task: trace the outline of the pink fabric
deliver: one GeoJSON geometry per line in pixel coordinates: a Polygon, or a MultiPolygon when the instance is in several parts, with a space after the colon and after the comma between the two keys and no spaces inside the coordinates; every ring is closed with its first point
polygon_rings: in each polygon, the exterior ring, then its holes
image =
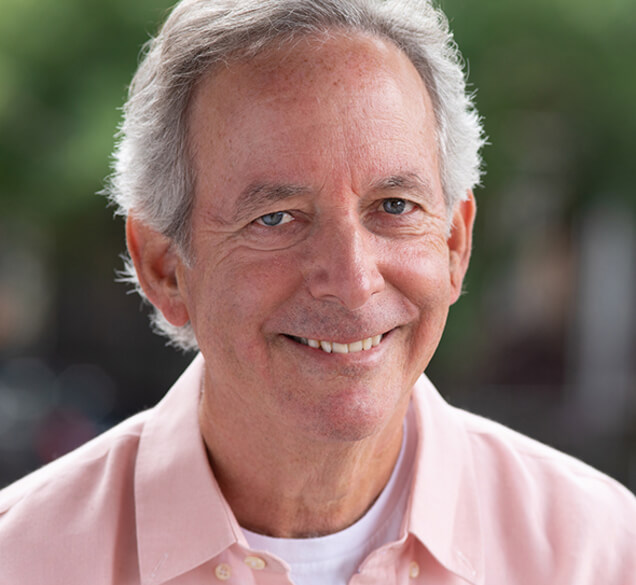
{"type": "MultiPolygon", "coordinates": [[[[199,355],[159,405],[128,420],[69,455],[0,491],[0,585],[200,585],[224,581],[243,585],[288,583],[286,563],[262,552],[251,552],[211,473],[198,427],[197,408],[203,360],[199,355]]],[[[350,583],[389,585],[397,583],[515,585],[636,585],[636,498],[611,479],[577,461],[492,422],[448,406],[424,376],[416,384],[414,399],[419,431],[418,462],[402,539],[370,554],[350,583]]]]}

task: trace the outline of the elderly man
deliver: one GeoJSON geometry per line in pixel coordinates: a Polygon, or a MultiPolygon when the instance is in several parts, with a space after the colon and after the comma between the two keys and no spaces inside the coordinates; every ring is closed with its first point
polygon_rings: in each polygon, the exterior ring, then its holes
{"type": "Polygon", "coordinates": [[[469,260],[475,203],[471,189],[479,178],[481,131],[444,18],[426,2],[363,0],[182,0],[151,44],[130,89],[110,193],[125,216],[132,277],[156,310],[155,324],[177,344],[201,353],[157,407],[128,420],[82,448],[9,487],[0,498],[0,581],[3,585],[210,584],[392,584],[587,585],[636,583],[636,502],[624,488],[581,463],[493,423],[447,406],[422,374],[438,344],[450,305],[458,299],[469,260]]]}

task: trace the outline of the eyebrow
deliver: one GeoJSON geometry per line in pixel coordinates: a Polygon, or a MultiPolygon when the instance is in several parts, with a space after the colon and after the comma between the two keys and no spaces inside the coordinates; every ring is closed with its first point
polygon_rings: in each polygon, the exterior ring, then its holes
{"type": "Polygon", "coordinates": [[[239,221],[260,211],[268,204],[274,203],[288,199],[295,196],[307,193],[309,188],[297,185],[288,184],[253,183],[247,187],[240,193],[235,205],[234,221],[239,221]]]}
{"type": "Polygon", "coordinates": [[[381,179],[372,184],[372,190],[377,191],[389,191],[396,190],[416,193],[427,198],[431,197],[433,193],[433,189],[429,180],[420,176],[415,173],[407,173],[403,174],[392,175],[381,179]]]}
{"type": "MultiPolygon", "coordinates": [[[[310,192],[311,188],[304,186],[291,184],[267,183],[256,182],[249,185],[241,191],[236,202],[233,222],[239,222],[261,211],[269,204],[275,203],[310,192]]],[[[371,191],[389,191],[411,192],[425,198],[431,197],[433,192],[430,182],[415,173],[395,174],[379,179],[371,184],[371,191]]]]}

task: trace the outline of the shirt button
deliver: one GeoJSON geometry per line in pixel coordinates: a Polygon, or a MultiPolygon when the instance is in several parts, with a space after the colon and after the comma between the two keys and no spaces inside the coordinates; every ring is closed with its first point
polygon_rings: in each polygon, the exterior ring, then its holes
{"type": "Polygon", "coordinates": [[[215,574],[218,579],[222,581],[226,581],[230,579],[231,575],[231,568],[228,564],[222,563],[217,565],[215,569],[215,574]]]}
{"type": "Polygon", "coordinates": [[[262,558],[255,556],[248,556],[244,559],[244,563],[249,567],[254,570],[259,570],[257,571],[263,570],[266,566],[266,562],[262,558]]]}
{"type": "Polygon", "coordinates": [[[409,574],[410,578],[414,578],[413,579],[418,577],[420,573],[420,568],[417,562],[414,561],[410,563],[409,568],[409,574]]]}

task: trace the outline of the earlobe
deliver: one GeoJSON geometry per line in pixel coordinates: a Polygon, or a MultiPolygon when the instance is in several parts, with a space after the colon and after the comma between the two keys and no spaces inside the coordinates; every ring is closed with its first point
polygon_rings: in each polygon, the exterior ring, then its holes
{"type": "Polygon", "coordinates": [[[456,302],[461,293],[463,280],[468,268],[472,246],[472,233],[476,210],[476,203],[472,191],[468,191],[466,199],[458,202],[453,210],[451,233],[448,240],[451,290],[451,303],[456,302]]]}
{"type": "Polygon", "coordinates": [[[183,263],[173,241],[130,214],[127,219],[126,226],[126,235],[128,251],[133,261],[140,285],[149,301],[158,309],[170,323],[176,326],[185,325],[189,320],[187,308],[178,277],[179,270],[183,263]]]}

